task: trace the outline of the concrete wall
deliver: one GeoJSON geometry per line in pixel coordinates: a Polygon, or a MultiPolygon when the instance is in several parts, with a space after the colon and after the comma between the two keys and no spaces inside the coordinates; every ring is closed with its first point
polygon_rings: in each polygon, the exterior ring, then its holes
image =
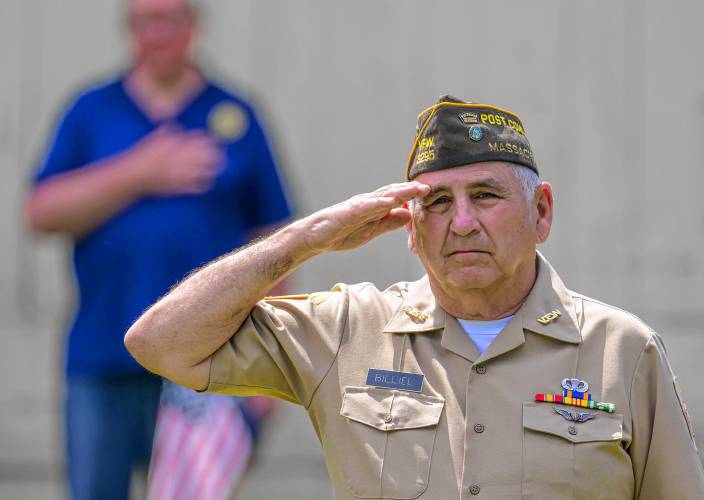
{"type": "MultiPolygon", "coordinates": [[[[208,1],[204,3],[202,54],[206,67],[257,99],[274,134],[300,215],[349,196],[402,178],[418,112],[444,93],[505,106],[522,115],[543,175],[554,184],[557,206],[552,238],[542,249],[572,288],[635,312],[662,333],[695,417],[704,415],[704,396],[696,383],[703,373],[697,358],[704,344],[699,331],[704,318],[700,288],[704,283],[704,199],[700,194],[704,179],[700,141],[704,134],[704,80],[699,33],[704,4],[695,1],[667,2],[629,0],[565,2],[550,0],[488,2],[460,0],[434,2],[378,0],[208,1]]],[[[21,205],[26,183],[61,105],[83,84],[118,71],[127,59],[122,22],[122,1],[64,0],[4,0],[0,5],[0,164],[5,180],[0,186],[0,227],[6,236],[0,250],[0,313],[12,332],[58,325],[68,302],[65,245],[58,240],[33,241],[21,228],[21,205]]],[[[296,287],[304,291],[326,289],[337,281],[373,281],[381,286],[420,275],[422,270],[405,249],[402,233],[386,236],[357,252],[321,257],[296,274],[296,287]]],[[[0,360],[13,354],[14,344],[0,353],[0,360]]]]}

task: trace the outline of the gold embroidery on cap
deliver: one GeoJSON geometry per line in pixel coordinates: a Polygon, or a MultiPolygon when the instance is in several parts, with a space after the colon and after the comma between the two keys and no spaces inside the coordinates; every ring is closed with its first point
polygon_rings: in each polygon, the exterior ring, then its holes
{"type": "Polygon", "coordinates": [[[406,306],[403,310],[413,321],[417,323],[421,323],[425,322],[428,318],[428,316],[420,311],[419,309],[413,306],[406,306]]]}
{"type": "Polygon", "coordinates": [[[555,320],[561,316],[561,314],[558,310],[554,310],[538,318],[537,319],[536,321],[541,324],[546,325],[550,323],[555,320]]]}

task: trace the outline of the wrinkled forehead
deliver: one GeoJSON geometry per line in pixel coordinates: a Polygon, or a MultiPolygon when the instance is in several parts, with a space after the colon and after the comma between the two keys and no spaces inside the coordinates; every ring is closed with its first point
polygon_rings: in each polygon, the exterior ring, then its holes
{"type": "Polygon", "coordinates": [[[509,187],[515,184],[516,180],[509,163],[497,161],[491,161],[466,165],[449,169],[427,172],[418,175],[415,180],[422,183],[429,185],[432,189],[439,186],[454,186],[462,187],[475,184],[495,183],[509,187]]]}
{"type": "Polygon", "coordinates": [[[129,0],[129,11],[130,15],[142,15],[165,14],[188,12],[192,12],[191,3],[187,0],[129,0]]]}

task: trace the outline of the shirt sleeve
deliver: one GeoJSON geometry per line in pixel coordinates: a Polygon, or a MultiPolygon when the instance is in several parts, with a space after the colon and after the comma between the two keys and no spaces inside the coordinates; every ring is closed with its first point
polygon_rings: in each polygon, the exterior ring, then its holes
{"type": "Polygon", "coordinates": [[[37,184],[54,175],[77,168],[87,163],[85,152],[86,142],[85,129],[82,123],[80,100],[78,100],[68,107],[55,128],[50,142],[42,157],[38,168],[33,179],[33,183],[37,184]]]}
{"type": "Polygon", "coordinates": [[[210,370],[210,380],[206,392],[243,396],[261,395],[282,399],[308,407],[317,389],[335,360],[346,327],[349,303],[347,292],[335,289],[331,292],[325,292],[297,298],[269,298],[257,304],[239,330],[213,355],[210,370]]]}
{"type": "Polygon", "coordinates": [[[683,404],[661,340],[657,334],[653,334],[640,356],[632,382],[630,402],[633,421],[633,440],[629,449],[633,465],[636,489],[635,498],[642,500],[653,500],[666,498],[689,499],[704,499],[704,474],[686,408],[683,404]]]}
{"type": "Polygon", "coordinates": [[[264,131],[256,115],[252,112],[248,139],[250,148],[249,157],[249,171],[247,183],[247,197],[240,209],[244,213],[248,231],[259,227],[266,226],[282,222],[290,217],[291,211],[275,159],[264,131]]]}

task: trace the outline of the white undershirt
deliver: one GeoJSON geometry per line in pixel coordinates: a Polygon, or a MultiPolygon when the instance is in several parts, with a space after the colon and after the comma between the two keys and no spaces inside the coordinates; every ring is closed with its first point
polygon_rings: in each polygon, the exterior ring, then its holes
{"type": "Polygon", "coordinates": [[[460,324],[479,350],[480,354],[484,352],[492,342],[514,316],[510,316],[498,320],[484,321],[468,320],[458,319],[460,324]]]}

